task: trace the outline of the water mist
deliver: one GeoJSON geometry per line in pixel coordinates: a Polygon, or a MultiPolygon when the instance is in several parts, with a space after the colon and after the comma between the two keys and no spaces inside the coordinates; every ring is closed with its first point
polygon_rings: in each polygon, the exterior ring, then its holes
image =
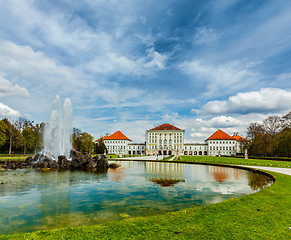
{"type": "Polygon", "coordinates": [[[44,147],[43,154],[47,155],[55,161],[59,155],[65,155],[69,160],[70,156],[70,152],[72,148],[72,144],[70,140],[72,131],[72,108],[70,100],[67,97],[64,102],[63,107],[61,107],[61,103],[59,95],[57,95],[53,103],[48,123],[45,128],[44,135],[44,147]]]}

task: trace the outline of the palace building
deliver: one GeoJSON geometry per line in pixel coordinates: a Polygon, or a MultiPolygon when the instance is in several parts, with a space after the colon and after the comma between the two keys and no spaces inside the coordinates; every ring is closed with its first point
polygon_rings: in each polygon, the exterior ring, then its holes
{"type": "MultiPolygon", "coordinates": [[[[146,131],[146,139],[145,143],[132,143],[132,140],[119,131],[116,132],[111,135],[107,134],[103,137],[102,137],[109,154],[136,155],[207,155],[211,156],[222,155],[234,155],[243,153],[243,149],[246,139],[236,133],[232,136],[231,136],[219,129],[214,133],[203,143],[184,143],[184,137],[185,131],[173,125],[167,123],[161,125],[155,126],[151,129],[146,131]]],[[[96,141],[97,144],[101,138],[96,141]]]]}
{"type": "Polygon", "coordinates": [[[182,155],[184,147],[184,136],[185,130],[182,130],[170,124],[161,124],[163,125],[156,126],[150,130],[146,130],[146,146],[147,154],[152,155],[182,155]]]}

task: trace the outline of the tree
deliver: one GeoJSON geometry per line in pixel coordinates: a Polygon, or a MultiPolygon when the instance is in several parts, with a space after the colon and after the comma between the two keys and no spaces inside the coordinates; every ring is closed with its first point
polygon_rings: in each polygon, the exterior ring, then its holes
{"type": "Polygon", "coordinates": [[[26,150],[33,150],[35,149],[36,137],[32,128],[28,126],[27,126],[22,130],[21,134],[23,139],[23,154],[27,153],[26,152],[26,150]]]}
{"type": "Polygon", "coordinates": [[[92,153],[94,148],[93,136],[89,135],[91,134],[84,132],[82,134],[82,139],[81,152],[92,153]]]}
{"type": "Polygon", "coordinates": [[[8,143],[9,147],[8,148],[8,153],[11,154],[12,152],[13,140],[15,137],[17,133],[17,131],[13,123],[12,123],[6,118],[2,120],[5,125],[6,125],[7,129],[7,137],[9,142],[8,143]]]}
{"type": "Polygon", "coordinates": [[[108,152],[108,151],[104,143],[103,138],[102,136],[97,143],[95,145],[95,153],[98,154],[104,154],[105,150],[107,154],[108,152]]]}
{"type": "Polygon", "coordinates": [[[272,153],[270,154],[274,155],[275,153],[276,138],[275,137],[278,132],[282,129],[282,122],[280,117],[278,116],[271,116],[267,118],[263,121],[263,127],[266,133],[268,133],[270,137],[269,141],[271,145],[272,153]]]}
{"type": "Polygon", "coordinates": [[[43,137],[45,125],[45,123],[41,122],[40,124],[36,124],[32,129],[34,133],[35,139],[34,150],[35,154],[38,150],[39,152],[43,147],[43,137]]]}
{"type": "Polygon", "coordinates": [[[7,141],[7,135],[8,127],[2,119],[0,122],[0,147],[4,145],[7,141]]]}
{"type": "Polygon", "coordinates": [[[282,122],[282,127],[283,129],[287,128],[291,128],[291,111],[289,111],[289,113],[283,116],[281,120],[282,122]]]}
{"type": "Polygon", "coordinates": [[[77,128],[73,128],[72,137],[72,145],[73,149],[78,150],[76,151],[81,151],[82,143],[82,132],[81,130],[77,128]]]}
{"type": "Polygon", "coordinates": [[[247,138],[248,138],[252,141],[254,140],[255,136],[259,133],[263,133],[264,131],[263,126],[261,124],[255,123],[251,123],[247,128],[247,138]]]}

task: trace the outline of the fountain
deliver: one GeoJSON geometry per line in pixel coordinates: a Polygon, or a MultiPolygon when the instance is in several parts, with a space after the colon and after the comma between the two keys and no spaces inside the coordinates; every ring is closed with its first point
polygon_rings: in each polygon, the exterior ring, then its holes
{"type": "Polygon", "coordinates": [[[17,162],[11,163],[6,161],[3,167],[7,169],[28,168],[39,168],[45,171],[60,169],[98,169],[98,171],[103,171],[109,168],[116,168],[121,165],[115,164],[109,164],[108,159],[106,155],[98,155],[93,157],[89,154],[85,153],[81,153],[73,149],[72,148],[71,138],[72,126],[72,108],[70,100],[67,98],[64,102],[63,107],[61,107],[61,102],[58,94],[53,102],[48,124],[46,126],[44,133],[44,149],[33,158],[29,157],[23,162],[17,162]]]}
{"type": "Polygon", "coordinates": [[[72,105],[68,97],[64,102],[63,107],[61,107],[61,103],[59,95],[57,95],[52,105],[52,109],[50,114],[49,121],[45,129],[44,136],[44,147],[43,154],[48,156],[56,161],[59,155],[64,155],[68,160],[70,157],[70,152],[72,148],[72,144],[70,140],[71,136],[72,126],[72,105]]]}

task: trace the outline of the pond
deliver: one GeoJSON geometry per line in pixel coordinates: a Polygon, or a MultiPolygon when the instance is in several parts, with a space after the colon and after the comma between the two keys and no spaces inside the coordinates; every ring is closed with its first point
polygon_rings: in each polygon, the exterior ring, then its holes
{"type": "Polygon", "coordinates": [[[272,179],[264,175],[240,169],[216,166],[157,162],[119,161],[114,162],[121,164],[120,168],[110,169],[105,173],[100,173],[83,171],[45,172],[38,170],[25,169],[11,170],[0,170],[0,234],[27,232],[70,226],[90,225],[132,217],[162,214],[187,208],[215,203],[231,198],[254,193],[272,184],[272,179]]]}

